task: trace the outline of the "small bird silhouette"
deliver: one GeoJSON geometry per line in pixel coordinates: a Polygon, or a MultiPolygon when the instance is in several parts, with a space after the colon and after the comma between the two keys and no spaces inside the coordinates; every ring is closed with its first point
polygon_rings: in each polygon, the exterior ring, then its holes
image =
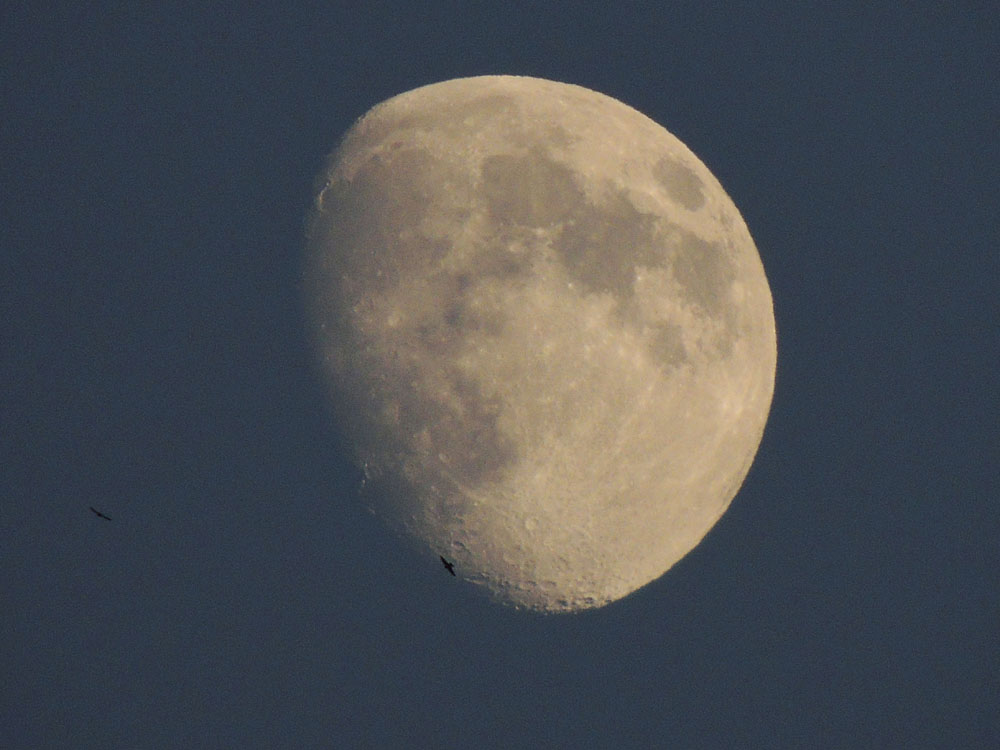
{"type": "Polygon", "coordinates": [[[111,522],[111,518],[94,508],[95,507],[90,506],[90,510],[98,517],[111,522]]]}
{"type": "Polygon", "coordinates": [[[447,561],[443,556],[439,556],[441,561],[444,566],[452,576],[456,576],[454,569],[454,563],[447,561]]]}

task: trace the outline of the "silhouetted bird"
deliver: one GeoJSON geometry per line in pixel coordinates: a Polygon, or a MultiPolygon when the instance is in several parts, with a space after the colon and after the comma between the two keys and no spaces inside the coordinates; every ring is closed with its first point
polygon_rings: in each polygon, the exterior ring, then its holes
{"type": "Polygon", "coordinates": [[[443,556],[439,556],[441,561],[444,566],[452,576],[456,576],[454,569],[454,563],[447,561],[443,556]]]}
{"type": "Polygon", "coordinates": [[[105,519],[103,520],[111,521],[111,518],[108,516],[95,509],[94,507],[90,506],[90,510],[96,515],[100,518],[105,519]]]}

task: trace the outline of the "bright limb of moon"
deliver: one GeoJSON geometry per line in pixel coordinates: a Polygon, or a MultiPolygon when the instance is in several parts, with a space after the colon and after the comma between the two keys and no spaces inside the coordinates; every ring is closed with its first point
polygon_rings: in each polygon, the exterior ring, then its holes
{"type": "Polygon", "coordinates": [[[447,81],[406,92],[375,107],[350,129],[324,171],[309,225],[306,259],[307,300],[314,339],[339,428],[371,478],[371,504],[387,522],[436,554],[455,560],[456,570],[506,604],[547,611],[570,611],[607,604],[661,576],[699,542],[726,509],[745,478],[762,436],[773,392],[777,348],[771,295],[757,249],[736,207],[702,162],[665,128],[617,100],[577,86],[524,77],[488,76],[447,81]]]}

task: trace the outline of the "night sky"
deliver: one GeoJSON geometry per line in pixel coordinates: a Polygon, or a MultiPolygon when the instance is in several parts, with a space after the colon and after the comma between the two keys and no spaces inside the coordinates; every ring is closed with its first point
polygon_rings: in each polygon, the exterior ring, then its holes
{"type": "Polygon", "coordinates": [[[1000,17],[992,3],[729,3],[702,1],[667,3],[493,3],[456,2],[276,4],[177,3],[171,10],[122,10],[123,3],[76,3],[42,12],[40,3],[5,3],[0,18],[0,446],[0,748],[360,747],[387,748],[721,748],[1000,747],[1000,339],[1000,221],[1000,17]],[[662,578],[600,611],[547,617],[499,607],[388,533],[357,501],[358,474],[340,451],[306,339],[301,294],[303,231],[315,177],[340,136],[374,104],[417,86],[457,77],[499,73],[530,75],[583,85],[626,102],[675,133],[707,164],[739,207],[758,245],[774,298],[779,350],[775,399],[758,457],[731,508],[700,545],[662,578]]]}

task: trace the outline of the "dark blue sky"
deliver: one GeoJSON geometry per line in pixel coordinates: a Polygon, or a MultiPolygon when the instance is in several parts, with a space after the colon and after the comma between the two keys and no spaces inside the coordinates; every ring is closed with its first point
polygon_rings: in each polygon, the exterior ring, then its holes
{"type": "Polygon", "coordinates": [[[368,11],[334,9],[359,3],[188,6],[160,12],[79,3],[44,12],[34,3],[6,3],[0,21],[0,314],[2,381],[0,744],[3,748],[352,747],[941,747],[1000,747],[1000,429],[997,185],[1000,181],[1000,18],[989,3],[838,4],[701,2],[623,3],[596,13],[585,3],[366,3],[368,11]],[[304,337],[299,296],[302,232],[314,178],[339,136],[374,103],[425,83],[485,73],[527,74],[584,85],[627,102],[677,134],[715,173],[741,210],[758,245],[774,293],[779,352],[776,398],[759,455],[734,505],[698,548],[661,579],[613,606],[575,616],[540,617],[495,607],[398,543],[352,500],[357,476],[337,452],[304,337]],[[114,518],[110,524],[89,514],[91,504],[114,518]]]}

